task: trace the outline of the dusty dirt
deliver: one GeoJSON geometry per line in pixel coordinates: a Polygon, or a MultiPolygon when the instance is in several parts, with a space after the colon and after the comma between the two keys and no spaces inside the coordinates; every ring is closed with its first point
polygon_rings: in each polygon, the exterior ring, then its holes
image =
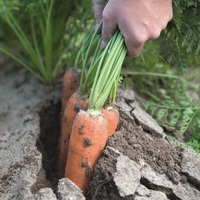
{"type": "MultiPolygon", "coordinates": [[[[40,152],[42,153],[43,157],[42,161],[43,165],[44,170],[45,168],[47,178],[51,185],[51,187],[55,193],[56,193],[58,181],[59,181],[58,174],[58,169],[57,165],[58,159],[58,142],[59,138],[60,120],[60,115],[61,105],[59,101],[58,103],[54,104],[52,103],[50,107],[46,107],[41,110],[39,114],[40,118],[41,118],[40,123],[40,127],[41,131],[39,139],[37,143],[37,147],[40,152]],[[54,119],[59,119],[57,120],[54,119]]],[[[38,183],[35,184],[38,185],[38,183]]]]}
{"type": "Polygon", "coordinates": [[[139,163],[142,159],[151,166],[156,172],[161,173],[168,173],[169,171],[173,171],[180,172],[181,153],[182,151],[181,147],[176,147],[173,145],[171,145],[166,141],[161,138],[154,137],[146,133],[139,127],[137,125],[134,121],[128,122],[125,118],[121,118],[118,131],[116,132],[114,136],[109,139],[107,144],[112,147],[113,147],[131,159],[139,163]]]}
{"type": "MultiPolygon", "coordinates": [[[[176,184],[180,181],[178,180],[185,181],[184,176],[180,176],[180,168],[182,153],[182,148],[178,146],[177,147],[173,145],[166,140],[164,140],[149,133],[144,131],[140,126],[122,111],[120,113],[121,118],[115,135],[110,138],[107,143],[107,146],[112,147],[118,150],[129,158],[139,163],[143,160],[150,165],[152,169],[161,174],[166,174],[169,180],[176,184]]],[[[38,149],[43,153],[43,166],[45,170],[52,189],[56,193],[58,180],[57,161],[58,157],[57,150],[60,122],[54,119],[59,119],[60,115],[60,103],[52,104],[50,107],[44,108],[40,111],[41,122],[40,120],[41,133],[37,145],[38,149]]],[[[116,172],[115,166],[116,162],[108,159],[109,152],[105,150],[105,151],[99,165],[96,166],[93,180],[90,186],[90,189],[87,198],[88,200],[93,199],[125,199],[120,197],[116,188],[113,188],[112,174],[116,172]],[[102,178],[98,172],[105,168],[104,172],[109,171],[105,179],[105,173],[102,178]]],[[[39,181],[36,185],[42,185],[39,181]]],[[[129,197],[128,199],[133,199],[133,197],[129,197]]]]}
{"type": "MultiPolygon", "coordinates": [[[[110,138],[107,143],[107,146],[112,147],[120,151],[124,155],[133,160],[139,163],[143,161],[149,165],[157,172],[161,174],[165,174],[173,183],[178,184],[180,177],[179,178],[181,161],[182,151],[182,147],[176,147],[168,142],[160,138],[154,137],[148,133],[145,133],[135,122],[131,120],[122,113],[120,113],[120,117],[121,116],[119,125],[115,135],[110,138]]],[[[113,182],[113,175],[116,171],[115,166],[117,160],[110,160],[110,156],[112,157],[109,152],[105,150],[104,154],[99,163],[96,167],[94,175],[94,179],[90,186],[90,190],[87,200],[96,200],[105,199],[117,200],[124,199],[119,194],[117,189],[112,185],[116,185],[113,182]],[[104,171],[107,173],[100,173],[104,171]]],[[[125,199],[130,200],[135,199],[131,196],[125,199]]]]}
{"type": "MultiPolygon", "coordinates": [[[[58,177],[57,166],[58,156],[57,151],[59,136],[61,109],[60,96],[61,88],[59,84],[55,87],[51,88],[44,86],[40,83],[28,73],[23,70],[16,72],[7,70],[0,73],[2,84],[5,84],[5,80],[9,80],[5,87],[0,88],[3,93],[0,97],[1,101],[0,112],[0,155],[3,162],[0,165],[0,178],[1,182],[0,187],[0,196],[2,193],[3,200],[11,199],[8,194],[13,192],[12,196],[22,199],[45,199],[44,195],[52,195],[46,199],[66,199],[66,198],[55,196],[57,193],[58,177]],[[33,132],[23,131],[28,123],[33,119],[25,116],[27,111],[33,112],[36,117],[33,132]],[[32,141],[29,152],[24,151],[27,147],[26,143],[32,141]],[[17,179],[23,179],[23,184],[17,183],[17,179]],[[18,191],[16,184],[25,192],[18,191]],[[27,180],[31,177],[33,178],[27,186],[27,180]],[[48,190],[44,191],[40,189],[51,189],[54,191],[48,190]],[[26,139],[33,135],[33,139],[26,139]],[[17,131],[18,126],[23,126],[17,131]],[[14,108],[16,112],[11,112],[14,108]],[[36,165],[29,169],[33,164],[36,165]],[[33,97],[29,96],[34,93],[33,97]],[[29,198],[26,197],[28,192],[29,198]],[[42,160],[40,153],[42,154],[42,160]],[[22,185],[26,183],[26,186],[22,185]]],[[[143,127],[131,114],[134,108],[132,108],[130,102],[136,101],[130,95],[130,91],[124,91],[117,97],[121,100],[117,102],[120,113],[120,121],[116,133],[108,141],[102,156],[94,170],[93,178],[88,191],[87,200],[119,200],[123,199],[128,200],[137,199],[136,194],[128,195],[122,198],[114,180],[115,175],[118,170],[116,166],[119,155],[117,151],[129,160],[134,161],[140,166],[148,165],[158,176],[164,175],[173,187],[183,185],[187,188],[191,187],[198,194],[200,183],[192,178],[189,179],[187,173],[182,173],[181,167],[183,148],[175,145],[166,140],[152,128],[143,127]],[[110,151],[111,147],[116,151],[110,151]]],[[[166,195],[164,199],[185,199],[176,195],[168,187],[152,185],[149,180],[143,176],[139,182],[149,190],[154,191],[159,191],[166,195]]],[[[157,199],[146,195],[145,199],[150,199],[155,200],[157,199]]],[[[121,175],[125,177],[126,173],[121,175]]]]}

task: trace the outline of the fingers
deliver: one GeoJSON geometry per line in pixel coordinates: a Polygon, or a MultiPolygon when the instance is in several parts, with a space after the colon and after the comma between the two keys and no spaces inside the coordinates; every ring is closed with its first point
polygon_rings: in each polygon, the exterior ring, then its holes
{"type": "Polygon", "coordinates": [[[103,4],[105,4],[105,0],[92,0],[93,4],[94,14],[95,24],[95,28],[96,30],[102,18],[102,13],[105,5],[103,4]]]}
{"type": "MultiPolygon", "coordinates": [[[[134,26],[129,25],[131,24],[124,22],[126,23],[120,23],[119,28],[121,32],[125,39],[125,43],[128,51],[128,54],[134,57],[138,57],[142,52],[144,45],[148,40],[154,40],[158,38],[159,37],[162,30],[163,29],[158,26],[155,26],[150,28],[147,26],[143,26],[143,24],[137,24],[134,26]]],[[[163,28],[164,30],[164,27],[163,28]]]]}
{"type": "Polygon", "coordinates": [[[133,56],[131,57],[136,57],[140,55],[141,53],[145,42],[147,41],[148,37],[146,33],[146,30],[142,27],[138,25],[132,25],[131,26],[130,21],[126,21],[122,19],[120,20],[119,21],[119,26],[118,26],[121,32],[124,37],[126,48],[127,46],[128,55],[133,56]]]}
{"type": "Polygon", "coordinates": [[[122,0],[109,0],[108,2],[105,0],[93,0],[96,24],[98,24],[103,17],[102,38],[102,42],[101,47],[105,48],[107,44],[117,28],[118,27],[125,39],[125,43],[129,54],[134,57],[136,57],[140,55],[142,51],[144,44],[147,40],[153,40],[159,37],[162,30],[166,28],[168,22],[172,19],[173,15],[172,4],[172,0],[169,0],[139,1],[126,0],[126,2],[122,0]],[[105,9],[102,3],[104,3],[107,2],[105,9]]]}
{"type": "Polygon", "coordinates": [[[143,49],[144,43],[136,44],[136,45],[133,43],[126,42],[126,39],[125,41],[128,53],[128,55],[129,55],[133,57],[137,57],[141,54],[143,49]]]}
{"type": "Polygon", "coordinates": [[[106,7],[103,12],[103,18],[102,35],[102,39],[101,48],[104,49],[112,36],[117,28],[117,24],[116,17],[115,18],[112,12],[112,11],[109,6],[106,6],[106,7]]]}

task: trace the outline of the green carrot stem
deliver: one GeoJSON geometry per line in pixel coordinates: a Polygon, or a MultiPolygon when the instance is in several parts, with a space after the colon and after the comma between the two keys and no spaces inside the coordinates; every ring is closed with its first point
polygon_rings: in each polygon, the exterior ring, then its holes
{"type": "Polygon", "coordinates": [[[126,49],[124,45],[123,38],[120,32],[116,31],[105,49],[102,54],[99,63],[95,76],[90,96],[90,103],[89,108],[93,110],[100,110],[103,106],[108,98],[114,83],[119,75],[126,53],[126,49]]]}

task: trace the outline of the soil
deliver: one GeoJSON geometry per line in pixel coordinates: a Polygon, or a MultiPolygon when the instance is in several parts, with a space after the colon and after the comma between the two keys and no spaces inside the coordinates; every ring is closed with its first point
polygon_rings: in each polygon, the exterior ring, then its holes
{"type": "MultiPolygon", "coordinates": [[[[165,174],[173,183],[177,184],[180,180],[177,176],[180,172],[180,167],[183,147],[175,146],[162,138],[156,137],[156,135],[146,132],[133,120],[128,117],[122,110],[120,113],[120,121],[116,132],[107,142],[107,146],[115,148],[132,160],[140,163],[142,159],[146,163],[150,165],[152,169],[161,174],[165,174]]],[[[54,119],[59,119],[61,106],[60,103],[52,104],[50,107],[43,108],[40,112],[41,121],[40,122],[41,133],[37,145],[38,149],[43,153],[43,167],[46,172],[47,178],[50,183],[53,190],[56,194],[57,185],[59,180],[58,178],[57,163],[58,158],[57,149],[59,135],[60,121],[54,119]]],[[[99,177],[99,170],[97,165],[87,198],[88,200],[93,199],[97,200],[104,199],[124,199],[120,197],[116,188],[110,189],[113,187],[112,174],[116,172],[115,163],[110,162],[106,157],[108,157],[106,149],[100,163],[101,170],[105,168],[105,171],[111,172],[105,177],[99,177]],[[103,186],[100,190],[101,185],[103,186]]],[[[184,179],[183,175],[182,179],[184,179]]]]}
{"type": "MultiPolygon", "coordinates": [[[[170,182],[176,185],[188,182],[187,177],[181,173],[181,166],[183,147],[176,146],[156,133],[151,132],[145,129],[131,114],[131,110],[126,111],[128,104],[125,100],[124,103],[116,102],[120,112],[120,121],[116,132],[107,142],[106,148],[103,152],[102,156],[94,170],[93,179],[89,187],[86,200],[108,200],[135,199],[132,195],[124,198],[120,194],[114,182],[113,177],[117,170],[116,168],[117,158],[114,151],[108,150],[112,148],[118,151],[123,155],[134,161],[140,165],[146,164],[151,167],[153,171],[158,174],[164,174],[170,182]]],[[[23,103],[17,108],[22,110],[23,104],[27,109],[39,115],[39,124],[40,132],[34,145],[42,154],[42,166],[37,175],[37,179],[31,186],[31,193],[36,194],[43,188],[52,188],[55,194],[57,193],[57,186],[59,181],[57,168],[58,154],[58,143],[60,131],[60,127],[61,105],[59,95],[62,89],[59,84],[53,88],[47,88],[36,80],[32,81],[32,76],[28,73],[23,71],[18,73],[19,77],[14,74],[10,74],[9,70],[2,74],[1,78],[8,79],[12,82],[8,84],[6,89],[1,88],[1,92],[13,93],[12,95],[8,94],[1,96],[5,104],[0,106],[0,131],[1,137],[0,142],[1,146],[0,150],[5,151],[9,151],[9,142],[16,139],[16,144],[19,138],[12,135],[12,132],[22,123],[18,120],[23,110],[18,114],[6,111],[10,101],[13,106],[15,101],[23,103]],[[34,99],[43,99],[35,101],[34,105],[25,103],[27,98],[30,94],[26,91],[35,91],[34,99]],[[11,123],[13,119],[13,125],[7,122],[3,116],[4,114],[11,123]],[[27,93],[22,102],[20,98],[23,97],[22,93],[27,93]],[[13,76],[15,76],[14,82],[11,81],[13,76]],[[23,90],[25,86],[29,90],[23,90]],[[21,96],[14,96],[19,93],[21,96]],[[56,90],[56,95],[52,92],[56,90]],[[41,91],[38,95],[36,91],[41,91]]],[[[15,186],[12,180],[8,180],[1,176],[2,185],[7,185],[6,188],[15,186]]],[[[156,190],[146,179],[141,178],[140,182],[148,188],[156,190]]],[[[170,193],[166,192],[168,199],[177,199],[170,193]]],[[[31,165],[31,162],[21,163],[21,165],[31,165]]],[[[0,188],[0,193],[6,193],[7,189],[5,190],[0,188]]],[[[123,94],[120,98],[124,100],[123,94]]],[[[15,167],[15,165],[6,167],[15,167]]],[[[24,123],[28,123],[27,119],[24,123]]],[[[200,186],[198,182],[197,187],[200,186]]],[[[162,187],[160,191],[164,190],[162,187]]],[[[31,99],[29,96],[28,101],[31,99]]]]}
{"type": "Polygon", "coordinates": [[[122,153],[127,156],[132,160],[139,162],[143,160],[151,166],[156,172],[161,173],[167,173],[174,170],[179,173],[180,169],[181,156],[182,148],[180,147],[176,147],[172,145],[167,141],[144,132],[133,120],[131,123],[125,119],[121,118],[118,130],[113,137],[108,140],[108,145],[117,149],[122,153]]]}
{"type": "MultiPolygon", "coordinates": [[[[58,181],[59,181],[58,174],[58,169],[57,165],[58,159],[58,145],[60,124],[60,120],[54,120],[56,119],[60,119],[60,117],[61,103],[59,102],[55,104],[52,103],[51,106],[43,108],[40,112],[39,115],[41,120],[40,121],[40,127],[41,131],[39,139],[37,143],[37,147],[40,152],[41,152],[43,156],[42,158],[43,167],[46,173],[47,178],[51,185],[51,187],[55,193],[56,193],[58,181]]],[[[35,184],[38,185],[38,183],[35,184]]]]}

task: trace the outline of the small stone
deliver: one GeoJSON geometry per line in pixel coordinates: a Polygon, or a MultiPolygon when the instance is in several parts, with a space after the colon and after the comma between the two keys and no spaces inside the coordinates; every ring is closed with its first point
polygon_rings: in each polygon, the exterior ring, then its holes
{"type": "Polygon", "coordinates": [[[57,193],[58,197],[58,200],[85,200],[85,198],[82,193],[80,189],[71,181],[69,179],[63,178],[64,179],[60,179],[58,185],[58,189],[57,193]]]}
{"type": "Polygon", "coordinates": [[[193,149],[189,148],[185,148],[183,152],[181,166],[182,170],[181,168],[182,173],[189,177],[191,179],[195,182],[200,186],[200,157],[193,149]]]}
{"type": "Polygon", "coordinates": [[[122,155],[120,155],[117,159],[116,167],[117,171],[114,175],[114,181],[116,186],[117,186],[119,193],[121,197],[125,197],[130,195],[134,195],[134,194],[138,187],[140,183],[141,176],[140,167],[135,161],[131,160],[126,156],[122,155]]]}
{"type": "MultiPolygon", "coordinates": [[[[180,183],[178,184],[174,184],[170,181],[168,180],[164,174],[159,174],[154,172],[147,164],[146,166],[142,168],[142,176],[143,182],[147,183],[150,188],[155,188],[153,189],[162,188],[162,191],[166,191],[171,197],[172,195],[174,199],[189,200],[197,200],[200,195],[200,192],[192,186],[190,186],[190,184],[185,183],[187,184],[181,185],[180,183]]],[[[155,198],[156,199],[151,199],[153,200],[157,199],[155,198]]]]}
{"type": "Polygon", "coordinates": [[[140,186],[138,187],[136,192],[138,196],[146,196],[146,197],[150,196],[150,190],[148,188],[141,184],[142,185],[138,185],[140,186]]]}
{"type": "Polygon", "coordinates": [[[132,110],[131,114],[137,122],[140,126],[141,125],[144,130],[148,131],[153,134],[155,134],[156,137],[163,138],[165,137],[165,135],[163,131],[163,128],[160,126],[158,124],[152,117],[141,108],[137,102],[133,102],[135,103],[129,104],[134,108],[133,111],[132,110]]]}
{"type": "Polygon", "coordinates": [[[117,95],[125,99],[126,100],[130,101],[134,101],[136,97],[135,98],[135,94],[134,91],[130,89],[126,89],[118,88],[117,94],[119,94],[117,95]]]}
{"type": "Polygon", "coordinates": [[[150,196],[137,196],[133,199],[136,200],[168,200],[167,196],[162,192],[158,191],[150,190],[150,196]]]}
{"type": "Polygon", "coordinates": [[[48,188],[43,188],[39,190],[35,195],[35,200],[57,200],[56,196],[53,192],[52,189],[48,188]]]}
{"type": "Polygon", "coordinates": [[[180,180],[180,175],[175,171],[167,171],[166,174],[169,179],[175,184],[178,184],[180,180]]]}

